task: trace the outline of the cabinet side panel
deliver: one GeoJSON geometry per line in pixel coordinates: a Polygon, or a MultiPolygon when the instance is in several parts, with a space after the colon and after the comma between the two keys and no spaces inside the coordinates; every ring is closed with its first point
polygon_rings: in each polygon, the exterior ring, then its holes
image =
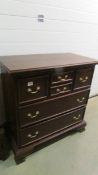
{"type": "Polygon", "coordinates": [[[7,123],[9,134],[10,137],[14,137],[17,142],[18,142],[17,132],[17,128],[15,127],[17,127],[16,114],[16,106],[15,97],[15,93],[13,87],[13,82],[11,74],[7,71],[5,67],[2,66],[2,83],[3,89],[4,99],[5,111],[5,115],[7,122],[7,123]]]}
{"type": "Polygon", "coordinates": [[[4,103],[3,95],[2,82],[1,77],[2,73],[2,69],[0,64],[0,128],[5,122],[5,116],[4,103]]]}

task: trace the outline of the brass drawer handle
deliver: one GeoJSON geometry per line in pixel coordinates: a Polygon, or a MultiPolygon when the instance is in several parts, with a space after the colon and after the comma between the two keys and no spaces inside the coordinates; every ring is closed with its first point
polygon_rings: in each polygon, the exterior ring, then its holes
{"type": "Polygon", "coordinates": [[[55,90],[59,93],[63,93],[66,92],[67,88],[68,87],[64,87],[63,90],[61,90],[58,88],[55,90]]]}
{"type": "Polygon", "coordinates": [[[83,83],[87,81],[88,80],[88,76],[87,76],[84,78],[80,77],[80,81],[83,83]]]}
{"type": "Polygon", "coordinates": [[[34,135],[30,134],[27,135],[27,137],[31,139],[37,137],[39,133],[39,131],[36,131],[34,135]]]}
{"type": "Polygon", "coordinates": [[[81,116],[80,113],[78,116],[74,116],[73,119],[75,120],[79,120],[81,116]]]}
{"type": "Polygon", "coordinates": [[[77,102],[81,103],[87,98],[83,97],[82,96],[81,101],[78,97],[77,102]]]}
{"type": "Polygon", "coordinates": [[[29,113],[26,115],[32,119],[35,118],[39,115],[40,112],[38,111],[36,111],[35,115],[33,115],[30,113],[29,113]]]}
{"type": "Polygon", "coordinates": [[[30,88],[27,89],[28,92],[32,94],[35,94],[39,92],[40,88],[40,86],[37,86],[36,90],[34,91],[30,88]]]}
{"type": "Polygon", "coordinates": [[[62,76],[58,76],[57,78],[61,81],[65,81],[68,77],[68,75],[65,75],[63,79],[62,76]]]}

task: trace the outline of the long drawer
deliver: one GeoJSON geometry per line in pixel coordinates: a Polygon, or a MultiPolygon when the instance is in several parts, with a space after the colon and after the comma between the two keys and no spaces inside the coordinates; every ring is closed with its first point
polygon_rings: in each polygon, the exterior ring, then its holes
{"type": "Polygon", "coordinates": [[[72,109],[74,109],[81,106],[86,104],[88,99],[89,94],[89,90],[85,90],[80,92],[70,94],[70,95],[60,97],[42,102],[38,103],[23,107],[19,108],[18,113],[19,120],[20,126],[20,127],[24,127],[34,123],[38,122],[42,120],[47,119],[50,117],[52,117],[60,114],[72,109]]]}
{"type": "Polygon", "coordinates": [[[65,128],[70,126],[79,122],[83,119],[84,111],[85,113],[85,108],[81,108],[81,109],[76,110],[73,112],[68,113],[52,119],[41,123],[37,125],[24,129],[23,128],[20,132],[20,144],[21,146],[27,144],[31,143],[32,142],[38,141],[38,140],[54,133],[61,130],[65,129],[65,128]]]}

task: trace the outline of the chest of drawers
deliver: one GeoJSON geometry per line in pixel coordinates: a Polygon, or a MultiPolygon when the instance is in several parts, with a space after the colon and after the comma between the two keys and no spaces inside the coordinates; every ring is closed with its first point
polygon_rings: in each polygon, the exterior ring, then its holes
{"type": "Polygon", "coordinates": [[[22,160],[28,155],[33,152],[34,148],[39,146],[62,135],[67,132],[73,130],[82,130],[86,126],[86,122],[84,120],[84,115],[89,95],[91,83],[95,65],[97,62],[96,60],[81,56],[69,53],[70,54],[45,54],[35,55],[15,56],[1,57],[2,76],[2,80],[4,96],[6,117],[8,122],[9,130],[9,134],[11,138],[13,151],[14,151],[15,159],[18,164],[22,160]]]}

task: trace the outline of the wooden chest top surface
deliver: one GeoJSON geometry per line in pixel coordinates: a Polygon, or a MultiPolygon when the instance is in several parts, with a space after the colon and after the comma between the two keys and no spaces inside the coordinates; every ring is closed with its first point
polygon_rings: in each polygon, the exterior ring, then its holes
{"type": "Polygon", "coordinates": [[[63,53],[61,54],[42,54],[28,55],[6,56],[1,56],[0,59],[3,65],[5,65],[7,69],[11,72],[16,72],[28,70],[45,69],[53,68],[64,67],[68,67],[75,66],[83,64],[85,65],[92,64],[97,64],[98,62],[97,60],[82,56],[70,53],[63,53]]]}

